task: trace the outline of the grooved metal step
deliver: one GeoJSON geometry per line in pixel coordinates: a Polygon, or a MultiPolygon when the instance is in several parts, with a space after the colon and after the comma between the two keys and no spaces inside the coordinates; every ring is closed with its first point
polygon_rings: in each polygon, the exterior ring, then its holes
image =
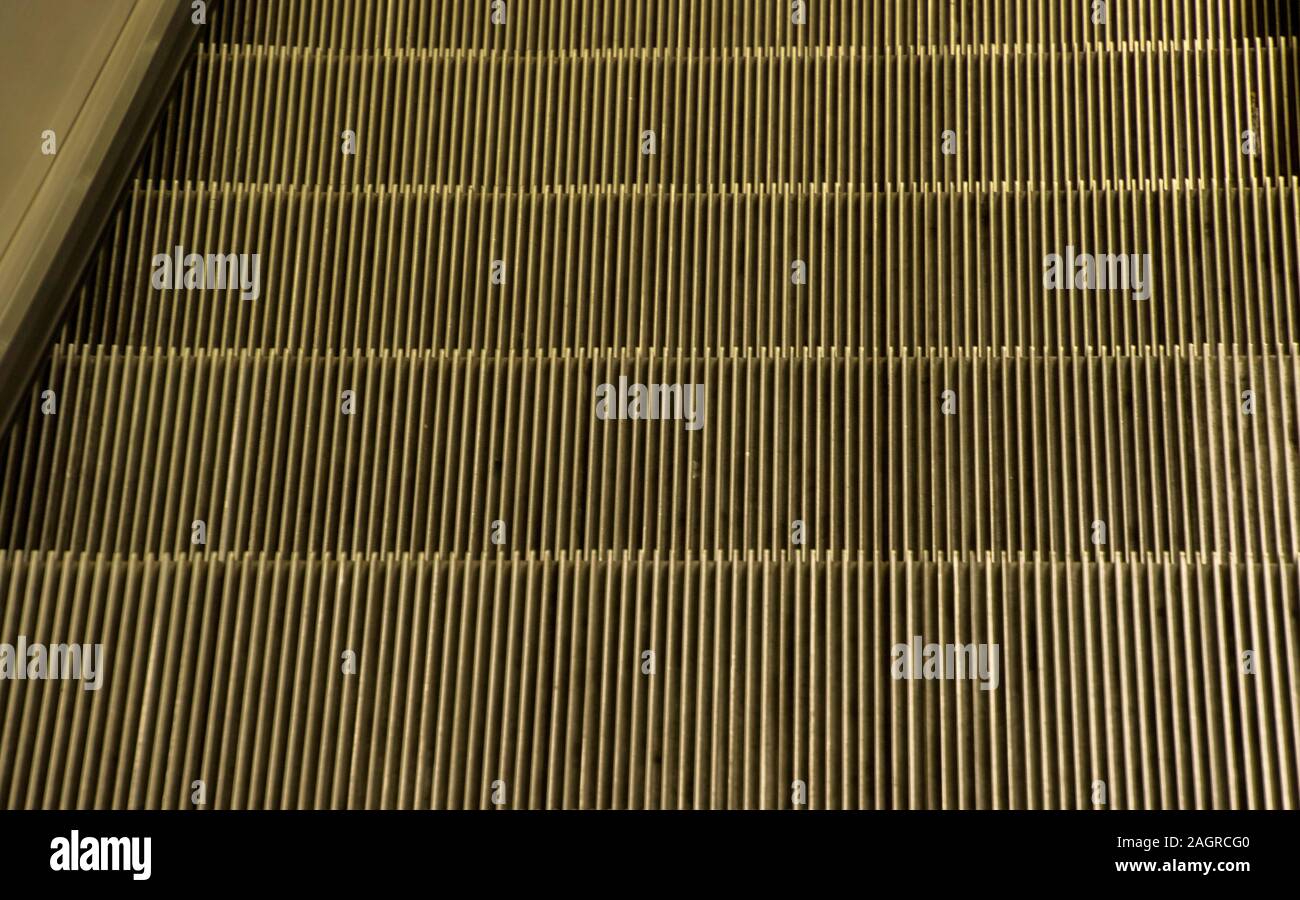
{"type": "Polygon", "coordinates": [[[1051,188],[968,186],[943,191],[870,191],[802,186],[668,194],[650,188],[511,192],[424,187],[344,189],[138,182],[124,200],[61,341],[173,348],[465,350],[518,351],[640,347],[692,350],[719,348],[1020,348],[1035,350],[1226,344],[1264,351],[1300,340],[1300,181],[1288,179],[1216,184],[1173,182],[1051,188]],[[187,253],[215,242],[229,253],[258,249],[277,264],[260,267],[257,302],[241,299],[241,290],[157,290],[150,284],[154,254],[187,253]],[[1151,252],[1143,291],[1060,293],[1044,289],[1045,259],[1072,246],[1079,252],[1151,252]],[[805,284],[792,284],[796,261],[805,263],[805,284]],[[492,281],[494,259],[502,260],[504,284],[492,281]]]}
{"type": "Polygon", "coordinates": [[[1150,0],[1140,3],[1108,3],[1105,28],[1093,24],[1093,3],[1065,0],[959,2],[936,0],[864,5],[844,0],[822,0],[806,4],[806,24],[794,26],[790,4],[766,4],[737,0],[660,0],[652,5],[634,0],[552,0],[506,3],[506,27],[491,28],[492,4],[448,4],[435,7],[420,0],[336,0],[267,4],[252,0],[227,0],[229,12],[216,23],[219,43],[322,47],[336,49],[424,47],[459,49],[526,50],[593,47],[626,48],[654,47],[887,46],[910,48],[981,43],[1089,46],[1111,42],[1171,39],[1232,41],[1269,34],[1295,34],[1300,17],[1288,0],[1205,0],[1150,0]]]}
{"type": "Polygon", "coordinates": [[[33,395],[29,430],[13,433],[0,517],[8,547],[115,552],[174,551],[189,545],[192,520],[203,520],[212,546],[226,551],[488,550],[492,521],[504,522],[508,546],[537,550],[792,548],[792,522],[805,522],[810,549],[1015,550],[1084,554],[1094,549],[1092,522],[1106,523],[1108,548],[1296,555],[1300,469],[1300,372],[1294,345],[1283,355],[1239,355],[1223,347],[1057,356],[950,351],[876,356],[769,352],[697,355],[590,351],[577,355],[406,353],[325,354],[72,348],[58,350],[48,383],[63,400],[59,417],[42,416],[33,395]],[[659,421],[602,421],[596,415],[599,385],[619,386],[704,385],[697,397],[664,398],[659,421]],[[1243,413],[1246,390],[1254,392],[1254,413],[1243,413]],[[345,391],[353,392],[354,413],[344,414],[345,391]]]}
{"type": "Polygon", "coordinates": [[[730,55],[657,52],[539,56],[481,52],[352,54],[279,48],[229,47],[200,53],[145,170],[154,178],[292,184],[450,184],[481,187],[645,184],[686,190],[759,183],[910,185],[991,181],[1060,181],[1300,175],[1293,83],[1300,68],[1296,38],[1209,48],[1188,44],[1128,45],[1103,51],[1029,47],[916,53],[840,47],[823,50],[788,47],[730,55]],[[1246,156],[1237,150],[1247,129],[1257,134],[1258,153],[1246,156]],[[344,132],[351,130],[361,151],[354,158],[340,153],[344,132]],[[952,131],[951,154],[944,153],[944,132],[952,131]]]}
{"type": "Polygon", "coordinates": [[[0,692],[0,720],[9,739],[0,751],[0,794],[7,806],[188,807],[194,781],[204,781],[212,808],[348,807],[489,808],[498,785],[514,808],[790,808],[792,779],[805,782],[809,808],[1096,808],[1094,781],[1104,781],[1112,809],[1294,806],[1297,771],[1297,565],[1162,555],[1067,563],[981,555],[927,560],[744,554],[696,558],[585,554],[496,557],[376,555],[316,558],[225,555],[206,557],[0,556],[0,585],[18,603],[5,610],[6,634],[78,630],[115,648],[100,691],[17,682],[0,692]],[[947,681],[894,679],[898,650],[923,632],[927,641],[996,643],[998,688],[991,691],[991,657],[979,677],[947,681]],[[1237,652],[1247,646],[1257,653],[1258,674],[1241,675],[1237,652]],[[358,674],[341,675],[339,661],[350,651],[358,674]]]}

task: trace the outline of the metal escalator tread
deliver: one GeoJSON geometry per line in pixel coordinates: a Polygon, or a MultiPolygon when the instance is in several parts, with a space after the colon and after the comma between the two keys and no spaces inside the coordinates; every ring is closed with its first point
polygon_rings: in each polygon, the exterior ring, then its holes
{"type": "Polygon", "coordinates": [[[1245,175],[1300,174],[1295,147],[1281,142],[1263,157],[1243,157],[1206,133],[1231,133],[1233,121],[1247,121],[1264,134],[1285,134],[1297,115],[1278,85],[1284,73],[1297,71],[1297,38],[1208,47],[1173,44],[1076,49],[1053,47],[935,48],[923,53],[845,48],[772,48],[739,54],[673,50],[548,54],[383,51],[351,52],[239,46],[202,51],[177,105],[173,126],[179,134],[244,134],[237,148],[212,140],[191,141],[183,156],[162,152],[146,173],[158,182],[192,179],[217,183],[445,185],[486,189],[652,185],[683,190],[738,184],[838,185],[1048,181],[1052,183],[1237,178],[1245,175]],[[365,135],[365,152],[353,160],[338,153],[331,137],[346,129],[365,135]],[[638,153],[638,136],[645,127],[663,133],[664,152],[651,158],[638,153]],[[950,161],[937,139],[919,143],[917,136],[953,130],[958,151],[950,161]],[[1078,106],[1058,103],[1060,95],[1079,97],[1078,106]],[[1092,134],[1114,135],[1112,142],[1098,143],[1092,134]]]}
{"type": "Polygon", "coordinates": [[[21,552],[0,556],[0,582],[23,603],[7,612],[7,628],[84,620],[118,648],[117,669],[101,691],[54,693],[25,684],[5,710],[0,792],[8,806],[187,807],[194,773],[208,776],[217,808],[339,807],[488,807],[492,781],[506,781],[510,807],[777,807],[789,800],[786,772],[808,781],[810,807],[1088,808],[1095,778],[1106,779],[1116,806],[1143,807],[1282,807],[1295,789],[1296,698],[1283,656],[1295,643],[1296,563],[1218,561],[1207,556],[1126,554],[1073,562],[992,554],[876,559],[868,554],[512,554],[507,558],[433,554],[91,556],[21,552]],[[924,692],[882,677],[873,663],[918,627],[941,639],[995,639],[1007,655],[999,691],[954,681],[924,692]],[[1235,678],[1236,660],[1213,649],[1229,638],[1254,640],[1269,661],[1251,681],[1235,678]],[[368,659],[368,677],[346,678],[336,665],[341,645],[368,659]],[[639,675],[643,646],[660,647],[655,679],[639,675]]]}
{"type": "Polygon", "coordinates": [[[1291,4],[1226,0],[1112,4],[1102,24],[1078,1],[808,5],[802,25],[784,4],[658,2],[428,3],[423,0],[229,0],[216,10],[86,268],[55,341],[0,444],[0,640],[102,642],[103,684],[0,679],[0,806],[23,808],[194,808],[194,782],[205,784],[203,808],[450,808],[1295,809],[1300,803],[1300,46],[1291,4]],[[1067,253],[1134,254],[1125,279],[1150,255],[1145,291],[1049,287],[1049,258],[1067,253]],[[157,255],[258,253],[257,287],[157,284],[157,255]],[[598,416],[601,386],[678,385],[677,416],[610,421],[598,416]],[[932,679],[905,663],[913,643],[968,646],[992,669],[932,679]]]}

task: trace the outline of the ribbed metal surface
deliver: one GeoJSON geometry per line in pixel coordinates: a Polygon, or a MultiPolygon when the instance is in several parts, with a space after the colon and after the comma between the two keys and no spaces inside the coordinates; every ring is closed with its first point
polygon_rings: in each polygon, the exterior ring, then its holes
{"type": "Polygon", "coordinates": [[[1231,553],[1246,558],[1294,558],[1299,551],[1295,426],[1300,417],[1296,355],[1227,356],[1221,349],[1059,356],[935,352],[873,357],[772,353],[659,357],[642,354],[301,354],[60,348],[48,381],[64,398],[63,427],[16,430],[1,510],[10,546],[115,553],[174,552],[190,547],[192,520],[205,521],[211,550],[309,553],[313,551],[486,552],[493,519],[506,523],[506,550],[697,550],[791,549],[791,521],[805,521],[808,550],[1056,552],[1075,559],[1100,549],[1231,553]],[[591,414],[593,386],[622,374],[649,383],[704,383],[710,388],[704,429],[691,433],[678,423],[600,422],[591,414]],[[1236,398],[1245,384],[1257,391],[1257,413],[1242,417],[1236,398]],[[939,415],[937,398],[946,388],[957,392],[957,415],[939,415]],[[355,416],[341,416],[339,396],[350,388],[361,398],[355,416]],[[1099,518],[1108,525],[1106,547],[1094,547],[1090,525],[1099,518]]]}
{"type": "Polygon", "coordinates": [[[113,676],[100,693],[54,692],[28,684],[9,692],[1,789],[8,805],[188,807],[191,774],[206,773],[218,807],[486,807],[499,777],[512,807],[788,807],[790,778],[807,780],[810,807],[1088,808],[1094,779],[1106,779],[1111,803],[1125,808],[1285,806],[1296,791],[1296,564],[1232,563],[1200,556],[1116,554],[1106,561],[1068,562],[986,555],[874,562],[860,555],[717,554],[691,560],[658,554],[585,554],[482,559],[384,554],[292,560],[261,555],[106,557],[12,554],[0,559],[9,628],[80,627],[99,631],[118,652],[113,676]],[[920,630],[939,640],[996,640],[1007,659],[998,691],[952,681],[918,690],[883,677],[876,660],[920,630]],[[1231,646],[1251,641],[1271,660],[1249,681],[1239,678],[1231,646]],[[366,678],[343,677],[336,664],[341,646],[368,660],[366,678]],[[659,647],[656,676],[640,675],[641,647],[659,647]]]}
{"type": "Polygon", "coordinates": [[[227,0],[229,12],[216,27],[220,42],[351,49],[412,47],[453,49],[550,50],[589,47],[729,47],[805,45],[908,47],[968,43],[1044,43],[1074,46],[1127,40],[1192,39],[1232,39],[1278,33],[1295,34],[1299,22],[1288,0],[1200,0],[1153,0],[1143,3],[1110,3],[1105,31],[1090,23],[1091,1],[1067,0],[990,0],[980,3],[928,0],[906,3],[881,3],[870,7],[844,2],[809,3],[805,25],[793,26],[787,4],[757,4],[743,0],[667,0],[649,5],[628,0],[545,0],[508,6],[510,29],[486,29],[487,10],[463,2],[436,6],[420,0],[329,0],[268,4],[252,0],[227,0]]]}
{"type": "Polygon", "coordinates": [[[108,228],[55,347],[0,448],[0,640],[103,641],[108,667],[98,692],[71,683],[0,681],[0,802],[13,807],[193,807],[193,782],[205,783],[204,807],[1293,808],[1300,805],[1300,127],[1298,18],[1287,4],[1220,2],[1109,3],[1107,25],[1091,24],[1091,3],[809,3],[807,25],[791,25],[789,3],[506,3],[506,24],[490,24],[491,3],[229,1],[217,13],[108,228]],[[1044,257],[1066,249],[1151,254],[1150,294],[1045,291],[1044,257]],[[260,294],[153,288],[150,259],[177,246],[196,253],[260,253],[260,294]],[[629,382],[704,384],[703,423],[598,420],[596,385],[629,382]],[[919,635],[927,642],[996,645],[999,681],[897,679],[893,649],[919,635]]]}
{"type": "Polygon", "coordinates": [[[880,353],[915,349],[1077,351],[1147,347],[1293,348],[1300,337],[1300,220],[1296,177],[1233,183],[1130,184],[1100,188],[989,187],[844,189],[737,187],[677,194],[649,187],[485,192],[439,187],[294,188],[140,183],[126,198],[110,228],[112,250],[101,255],[85,282],[61,343],[161,349],[400,350],[515,352],[611,349],[731,351],[747,348],[880,353]],[[1116,246],[1148,249],[1153,255],[1155,296],[1146,302],[1043,293],[1042,257],[1072,241],[1079,247],[1116,246]],[[150,257],[177,244],[190,249],[214,242],[233,251],[258,248],[271,262],[261,268],[262,300],[240,303],[233,292],[161,292],[150,288],[150,257]],[[506,284],[490,283],[491,259],[508,262],[506,284]],[[808,284],[791,285],[791,261],[808,263],[808,284]]]}
{"type": "Polygon", "coordinates": [[[287,184],[433,184],[496,190],[639,184],[689,191],[729,184],[808,187],[932,183],[1236,178],[1245,175],[1297,174],[1294,91],[1283,81],[1297,67],[1295,38],[1200,47],[1179,42],[1075,50],[1043,45],[906,49],[775,47],[739,51],[623,50],[506,54],[499,51],[397,51],[342,53],[281,47],[227,47],[205,50],[186,85],[166,136],[188,135],[184,146],[161,146],[149,173],[157,178],[287,184]],[[1278,145],[1254,160],[1236,152],[1236,133],[1247,126],[1274,137],[1278,145]],[[364,154],[347,163],[334,137],[349,127],[364,137],[364,154]],[[662,152],[644,157],[637,142],[643,128],[662,134],[662,152]],[[945,128],[955,131],[958,154],[949,161],[938,140],[945,128]]]}

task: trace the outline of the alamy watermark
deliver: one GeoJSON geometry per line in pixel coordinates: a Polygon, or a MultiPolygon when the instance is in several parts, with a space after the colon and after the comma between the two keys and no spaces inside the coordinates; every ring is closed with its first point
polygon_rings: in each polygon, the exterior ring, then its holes
{"type": "Polygon", "coordinates": [[[90,691],[98,690],[102,686],[103,672],[103,644],[56,644],[28,643],[26,636],[19,635],[16,644],[0,643],[0,680],[81,680],[83,689],[90,691]]]}
{"type": "Polygon", "coordinates": [[[179,290],[184,289],[207,290],[239,290],[241,299],[256,300],[260,297],[260,255],[256,253],[208,254],[186,253],[183,247],[177,245],[171,254],[162,253],[153,255],[151,283],[156,290],[179,290]]]}
{"type": "Polygon", "coordinates": [[[998,644],[952,644],[924,643],[922,636],[914,635],[910,642],[892,645],[891,656],[893,661],[891,673],[894,680],[933,680],[938,679],[955,680],[968,679],[980,681],[980,690],[989,691],[996,690],[1000,682],[1000,648],[998,644]]]}
{"type": "Polygon", "coordinates": [[[705,386],[701,384],[655,384],[629,383],[625,376],[620,376],[616,385],[611,383],[598,384],[595,391],[595,414],[598,420],[660,420],[683,421],[687,432],[703,429],[705,422],[705,386]]]}
{"type": "Polygon", "coordinates": [[[1066,246],[1064,254],[1051,253],[1044,257],[1043,286],[1050,291],[1092,290],[1097,291],[1131,291],[1136,300],[1146,300],[1151,296],[1154,268],[1151,254],[1104,254],[1080,253],[1072,246],[1066,246]]]}
{"type": "Polygon", "coordinates": [[[56,837],[50,843],[51,850],[50,867],[54,872],[102,871],[122,871],[132,873],[133,880],[144,881],[151,877],[151,837],[101,837],[81,836],[77,830],[72,830],[68,837],[56,837]]]}

